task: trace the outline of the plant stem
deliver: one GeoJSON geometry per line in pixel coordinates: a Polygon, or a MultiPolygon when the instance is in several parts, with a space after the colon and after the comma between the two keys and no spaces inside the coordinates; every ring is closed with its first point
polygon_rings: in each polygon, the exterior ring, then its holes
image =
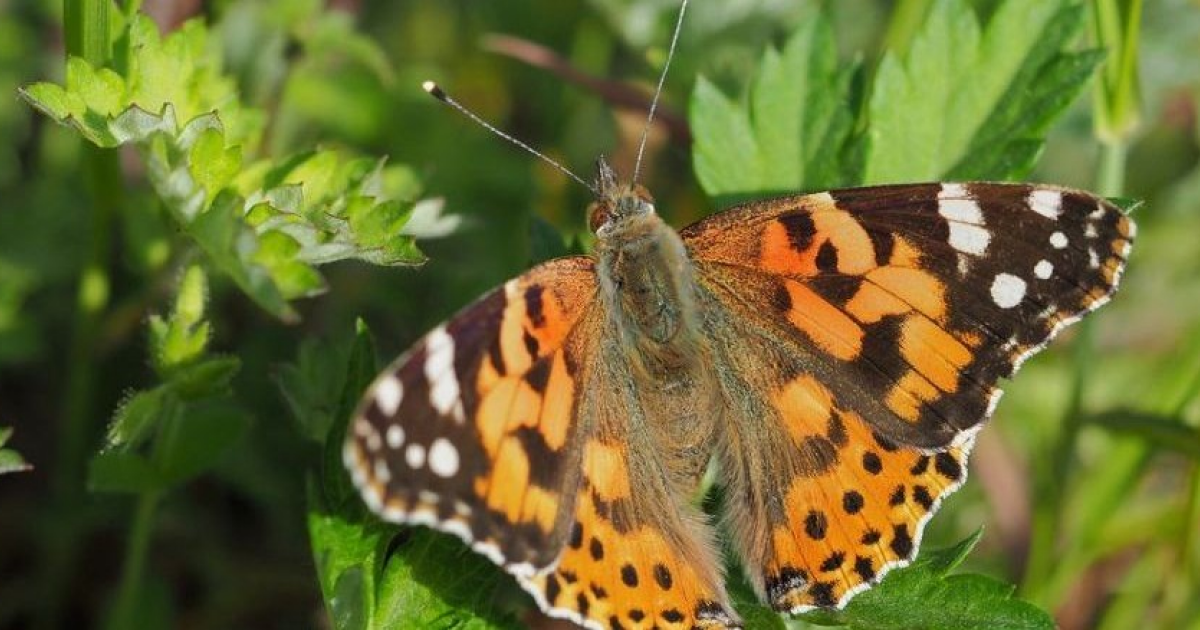
{"type": "Polygon", "coordinates": [[[151,538],[154,516],[160,497],[159,492],[146,492],[139,497],[123,563],[123,569],[115,606],[107,630],[125,630],[137,627],[136,613],[138,608],[147,552],[151,538]]]}
{"type": "Polygon", "coordinates": [[[1125,173],[1127,161],[1128,145],[1124,142],[1105,142],[1100,145],[1100,152],[1097,179],[1097,193],[1106,197],[1116,197],[1124,194],[1125,184],[1125,173]]]}
{"type": "Polygon", "coordinates": [[[916,33],[924,22],[932,4],[931,0],[900,0],[893,11],[883,40],[884,50],[902,56],[906,53],[911,42],[916,33]]]}
{"type": "MultiPolygon", "coordinates": [[[[45,568],[44,617],[38,621],[48,627],[57,627],[68,574],[73,568],[80,507],[83,503],[83,468],[92,434],[94,386],[94,351],[98,324],[109,300],[108,267],[112,218],[121,204],[122,192],[120,173],[116,153],[84,144],[82,155],[84,173],[91,192],[91,210],[85,220],[90,223],[87,257],[78,278],[74,319],[66,362],[67,368],[63,414],[52,481],[53,503],[57,527],[47,533],[49,551],[45,568]]],[[[98,67],[110,64],[110,2],[106,0],[64,0],[64,31],[67,55],[81,58],[98,67]]]]}

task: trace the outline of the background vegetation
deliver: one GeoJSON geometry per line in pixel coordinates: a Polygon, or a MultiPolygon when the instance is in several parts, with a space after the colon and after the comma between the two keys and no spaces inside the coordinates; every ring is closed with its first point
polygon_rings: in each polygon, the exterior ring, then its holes
{"type": "MultiPolygon", "coordinates": [[[[318,2],[314,0],[135,2],[0,0],[0,110],[0,628],[141,628],[513,626],[527,602],[506,578],[447,538],[383,526],[362,515],[328,446],[379,357],[385,360],[471,299],[538,260],[584,245],[586,190],[441,108],[418,88],[432,77],[481,114],[585,175],[600,152],[628,172],[645,115],[639,104],[657,77],[677,6],[676,0],[318,2]],[[556,63],[602,82],[572,80],[556,63]]],[[[893,578],[898,594],[931,604],[927,587],[959,559],[982,524],[984,533],[962,568],[992,578],[958,583],[968,603],[1026,627],[1045,627],[1036,607],[1006,607],[1009,585],[1065,628],[1200,627],[1200,403],[1200,140],[1195,117],[1200,81],[1200,6],[1193,0],[1000,1],[735,1],[693,3],[664,93],[667,115],[652,135],[646,182],[670,221],[681,226],[749,193],[952,176],[1043,180],[1144,201],[1130,270],[1114,303],[1023,369],[973,455],[971,480],[930,525],[927,549],[968,542],[929,559],[925,582],[893,578]],[[808,140],[799,146],[771,144],[785,124],[808,140]],[[1043,7],[1037,19],[1003,22],[1020,7],[1043,7]],[[978,109],[945,106],[967,90],[978,109]]],[[[903,627],[927,621],[868,608],[826,622],[903,627]]],[[[776,621],[748,605],[743,612],[764,627],[776,621]]]]}

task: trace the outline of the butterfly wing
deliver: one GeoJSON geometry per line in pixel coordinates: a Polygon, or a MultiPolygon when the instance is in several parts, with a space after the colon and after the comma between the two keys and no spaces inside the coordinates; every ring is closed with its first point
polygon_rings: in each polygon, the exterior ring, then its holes
{"type": "Polygon", "coordinates": [[[570,341],[597,293],[593,261],[581,256],[548,261],[488,294],[421,339],[376,379],[353,417],[344,447],[344,462],[369,507],[388,521],[428,525],[455,534],[515,575],[530,575],[551,565],[566,542],[573,519],[575,494],[579,481],[582,433],[574,421],[575,373],[582,358],[573,352],[570,341]]]}
{"type": "Polygon", "coordinates": [[[1061,189],[999,184],[933,184],[867,188],[789,198],[741,206],[681,231],[692,255],[709,313],[709,333],[718,364],[728,366],[718,377],[735,421],[724,423],[720,460],[730,499],[726,515],[736,544],[760,592],[779,610],[842,606],[852,595],[915,555],[923,526],[942,498],[961,485],[974,432],[989,415],[1000,393],[996,385],[1063,327],[1109,299],[1123,267],[1135,226],[1116,207],[1091,195],[1061,189]]]}
{"type": "Polygon", "coordinates": [[[1087,193],[1054,188],[1006,184],[929,184],[868,187],[748,204],[697,223],[681,232],[702,275],[757,287],[728,298],[775,323],[806,352],[826,365],[815,367],[843,400],[850,395],[871,426],[892,440],[925,448],[941,448],[984,420],[997,395],[996,379],[1011,376],[1021,362],[1067,325],[1107,301],[1119,278],[1134,232],[1134,224],[1115,206],[1087,193]]]}

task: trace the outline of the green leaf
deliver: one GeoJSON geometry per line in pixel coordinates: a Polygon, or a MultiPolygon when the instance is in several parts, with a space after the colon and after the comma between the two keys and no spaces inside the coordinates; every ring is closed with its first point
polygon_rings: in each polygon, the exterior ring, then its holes
{"type": "MultiPolygon", "coordinates": [[[[308,523],[318,575],[333,625],[335,629],[455,627],[483,630],[522,627],[513,613],[498,609],[498,594],[502,585],[511,587],[513,608],[524,599],[512,580],[485,558],[469,551],[456,538],[421,528],[403,528],[381,522],[371,517],[364,521],[360,508],[347,507],[332,513],[310,507],[308,523]]],[[[315,500],[310,486],[310,502],[315,500]]]]}
{"type": "Polygon", "coordinates": [[[189,170],[197,185],[204,189],[210,200],[230,183],[240,169],[242,156],[240,147],[225,146],[225,139],[220,129],[210,128],[204,131],[192,147],[188,159],[189,170]]]}
{"type": "Polygon", "coordinates": [[[710,195],[725,196],[778,191],[809,190],[841,186],[853,177],[845,171],[839,154],[847,142],[854,120],[849,89],[853,71],[839,68],[831,28],[824,17],[816,13],[801,22],[781,53],[770,48],[764,55],[744,102],[733,102],[704,78],[699,79],[692,97],[691,123],[696,139],[694,150],[695,169],[700,183],[710,195]]]}
{"type": "Polygon", "coordinates": [[[310,483],[309,496],[308,530],[318,577],[333,627],[337,630],[362,630],[375,627],[372,623],[375,606],[376,584],[387,542],[397,530],[380,522],[361,522],[361,512],[357,515],[349,508],[331,514],[319,506],[323,504],[310,483]]]}
{"type": "Polygon", "coordinates": [[[208,398],[219,398],[228,394],[231,381],[241,367],[240,358],[225,356],[210,356],[174,370],[170,375],[167,386],[171,394],[182,401],[192,401],[208,398]]]}
{"type": "Polygon", "coordinates": [[[241,289],[267,311],[286,321],[294,321],[297,316],[278,283],[272,278],[270,270],[256,261],[255,256],[260,246],[257,234],[250,226],[241,221],[240,199],[232,195],[220,195],[209,210],[200,215],[188,228],[188,233],[205,252],[216,267],[231,277],[241,289]]]}
{"type": "Polygon", "coordinates": [[[113,450],[99,453],[90,461],[88,475],[88,489],[95,492],[130,493],[136,494],[156,492],[162,489],[159,473],[151,463],[141,453],[113,450]]]}
{"type": "Polygon", "coordinates": [[[843,625],[852,629],[894,630],[983,629],[1050,630],[1056,627],[1053,618],[1046,612],[1027,602],[1014,598],[1015,587],[986,576],[970,574],[948,575],[969,553],[981,537],[982,530],[951,548],[925,553],[910,566],[889,572],[879,585],[854,597],[843,611],[808,613],[799,618],[823,625],[843,625]]]}
{"type": "Polygon", "coordinates": [[[1039,152],[1045,127],[1077,96],[1098,60],[1094,54],[1064,52],[1083,26],[1082,8],[1065,0],[1011,0],[1000,3],[983,29],[970,4],[962,0],[937,0],[903,59],[890,53],[885,56],[876,75],[869,104],[869,129],[865,138],[864,183],[937,180],[948,178],[1009,178],[1026,172],[1039,152]]]}
{"type": "Polygon", "coordinates": [[[151,185],[181,229],[207,255],[212,266],[229,277],[251,298],[270,313],[288,322],[297,316],[289,301],[323,292],[325,283],[315,266],[352,258],[383,265],[415,265],[424,261],[412,234],[404,230],[415,203],[408,197],[396,197],[397,191],[412,193],[411,179],[391,177],[382,160],[356,157],[337,151],[312,151],[294,157],[243,164],[243,155],[254,152],[261,141],[264,114],[241,105],[233,80],[223,74],[217,48],[208,45],[205,25],[192,20],[164,38],[150,19],[139,15],[130,20],[124,35],[123,76],[75,58],[69,62],[66,87],[38,83],[19,92],[28,102],[99,146],[136,145],[144,158],[151,185]]]}
{"type": "Polygon", "coordinates": [[[424,628],[436,626],[469,628],[475,630],[524,628],[513,613],[501,610],[499,604],[505,603],[504,588],[509,586],[512,606],[528,600],[510,577],[481,555],[467,551],[462,543],[454,537],[423,528],[410,530],[387,558],[378,586],[375,620],[376,628],[424,628]]]}
{"type": "Polygon", "coordinates": [[[169,413],[168,406],[174,404],[169,391],[164,385],[150,390],[138,392],[129,397],[119,406],[109,427],[106,440],[107,448],[119,448],[123,450],[141,444],[161,417],[169,413]]]}
{"type": "Polygon", "coordinates": [[[1200,429],[1185,424],[1181,418],[1150,412],[1127,409],[1117,409],[1096,414],[1084,416],[1083,422],[1096,425],[1114,433],[1135,436],[1150,443],[1157,449],[1172,451],[1200,461],[1200,429]]]}
{"type": "Polygon", "coordinates": [[[0,474],[5,474],[29,470],[32,468],[22,457],[19,453],[11,449],[2,448],[10,438],[14,430],[10,427],[0,427],[0,474]]]}
{"type": "Polygon", "coordinates": [[[149,323],[152,356],[156,370],[162,375],[194,360],[204,352],[210,335],[210,324],[204,320],[204,312],[207,295],[207,280],[202,269],[196,265],[186,269],[180,281],[173,312],[168,321],[153,315],[149,323]]]}
{"type": "Polygon", "coordinates": [[[350,346],[344,372],[345,378],[338,402],[337,414],[325,437],[322,482],[323,489],[330,501],[340,503],[347,500],[356,501],[356,491],[352,486],[343,464],[342,449],[349,421],[364,393],[379,372],[373,336],[364,321],[358,319],[355,325],[354,339],[350,346]]]}
{"type": "Polygon", "coordinates": [[[161,443],[156,446],[156,462],[161,484],[168,486],[180,484],[213,466],[221,456],[233,446],[249,426],[251,420],[248,414],[228,401],[217,400],[188,405],[165,426],[161,443]]]}

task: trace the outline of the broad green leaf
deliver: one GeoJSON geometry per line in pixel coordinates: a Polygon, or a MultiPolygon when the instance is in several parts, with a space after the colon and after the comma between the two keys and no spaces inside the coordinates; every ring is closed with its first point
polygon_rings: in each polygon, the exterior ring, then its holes
{"type": "Polygon", "coordinates": [[[215,400],[188,405],[164,427],[160,443],[156,445],[156,465],[161,483],[165,486],[177,485],[199,474],[214,465],[220,457],[232,447],[250,425],[250,418],[248,414],[228,401],[215,400]]]}
{"type": "Polygon", "coordinates": [[[457,538],[422,528],[412,529],[388,557],[378,584],[378,598],[374,619],[376,628],[423,628],[437,625],[477,630],[524,628],[514,614],[503,609],[506,603],[514,609],[529,599],[518,588],[514,580],[481,555],[468,551],[457,538]],[[506,591],[510,599],[505,601],[506,591]]]}
{"type": "MultiPolygon", "coordinates": [[[[486,559],[467,550],[458,539],[422,528],[402,528],[365,517],[360,507],[347,507],[330,514],[310,506],[308,524],[318,575],[333,626],[337,630],[444,627],[479,629],[520,628],[514,614],[500,609],[497,604],[500,585],[511,586],[513,608],[525,598],[511,579],[486,559]]],[[[310,503],[315,491],[310,486],[310,503]]]]}
{"type": "Polygon", "coordinates": [[[361,511],[350,508],[331,513],[320,507],[323,502],[310,482],[309,497],[308,530],[318,578],[333,628],[337,630],[366,630],[374,627],[372,623],[375,607],[376,585],[388,541],[396,534],[396,528],[378,521],[362,522],[361,511]]]}
{"type": "Polygon", "coordinates": [[[699,79],[692,97],[691,124],[695,135],[694,160],[698,180],[708,193],[715,196],[834,188],[851,180],[841,156],[853,126],[853,106],[849,95],[852,70],[839,68],[831,28],[819,13],[803,20],[781,53],[768,49],[749,88],[748,98],[736,103],[703,78],[699,79]]]}
{"type": "Polygon", "coordinates": [[[1098,59],[1095,54],[1064,52],[1080,32],[1083,22],[1082,8],[1066,0],[1010,0],[1000,3],[984,27],[966,0],[937,0],[903,58],[890,53],[885,56],[876,74],[869,103],[863,179],[866,184],[953,178],[1008,178],[1026,173],[1040,150],[1045,128],[1079,93],[1098,59]]]}
{"type": "Polygon", "coordinates": [[[981,537],[981,530],[967,539],[948,549],[924,553],[910,566],[889,572],[879,585],[854,597],[842,611],[809,613],[800,617],[822,625],[842,625],[853,629],[892,630],[964,630],[975,629],[1050,630],[1055,627],[1053,617],[1030,603],[1014,598],[1015,587],[986,576],[970,574],[948,575],[972,549],[981,537]]]}
{"type": "Polygon", "coordinates": [[[19,453],[12,449],[2,448],[10,438],[13,432],[12,427],[0,427],[0,474],[26,471],[32,468],[22,457],[19,453]]]}
{"type": "Polygon", "coordinates": [[[112,450],[99,453],[90,461],[88,473],[88,489],[95,492],[132,493],[134,494],[156,492],[163,488],[159,473],[148,459],[137,452],[112,450]]]}
{"type": "Polygon", "coordinates": [[[379,372],[373,336],[364,321],[360,319],[356,321],[353,342],[350,347],[344,372],[345,382],[338,403],[338,413],[325,438],[322,484],[329,500],[340,503],[348,499],[354,502],[356,493],[343,466],[342,447],[349,422],[367,388],[379,372]]]}

